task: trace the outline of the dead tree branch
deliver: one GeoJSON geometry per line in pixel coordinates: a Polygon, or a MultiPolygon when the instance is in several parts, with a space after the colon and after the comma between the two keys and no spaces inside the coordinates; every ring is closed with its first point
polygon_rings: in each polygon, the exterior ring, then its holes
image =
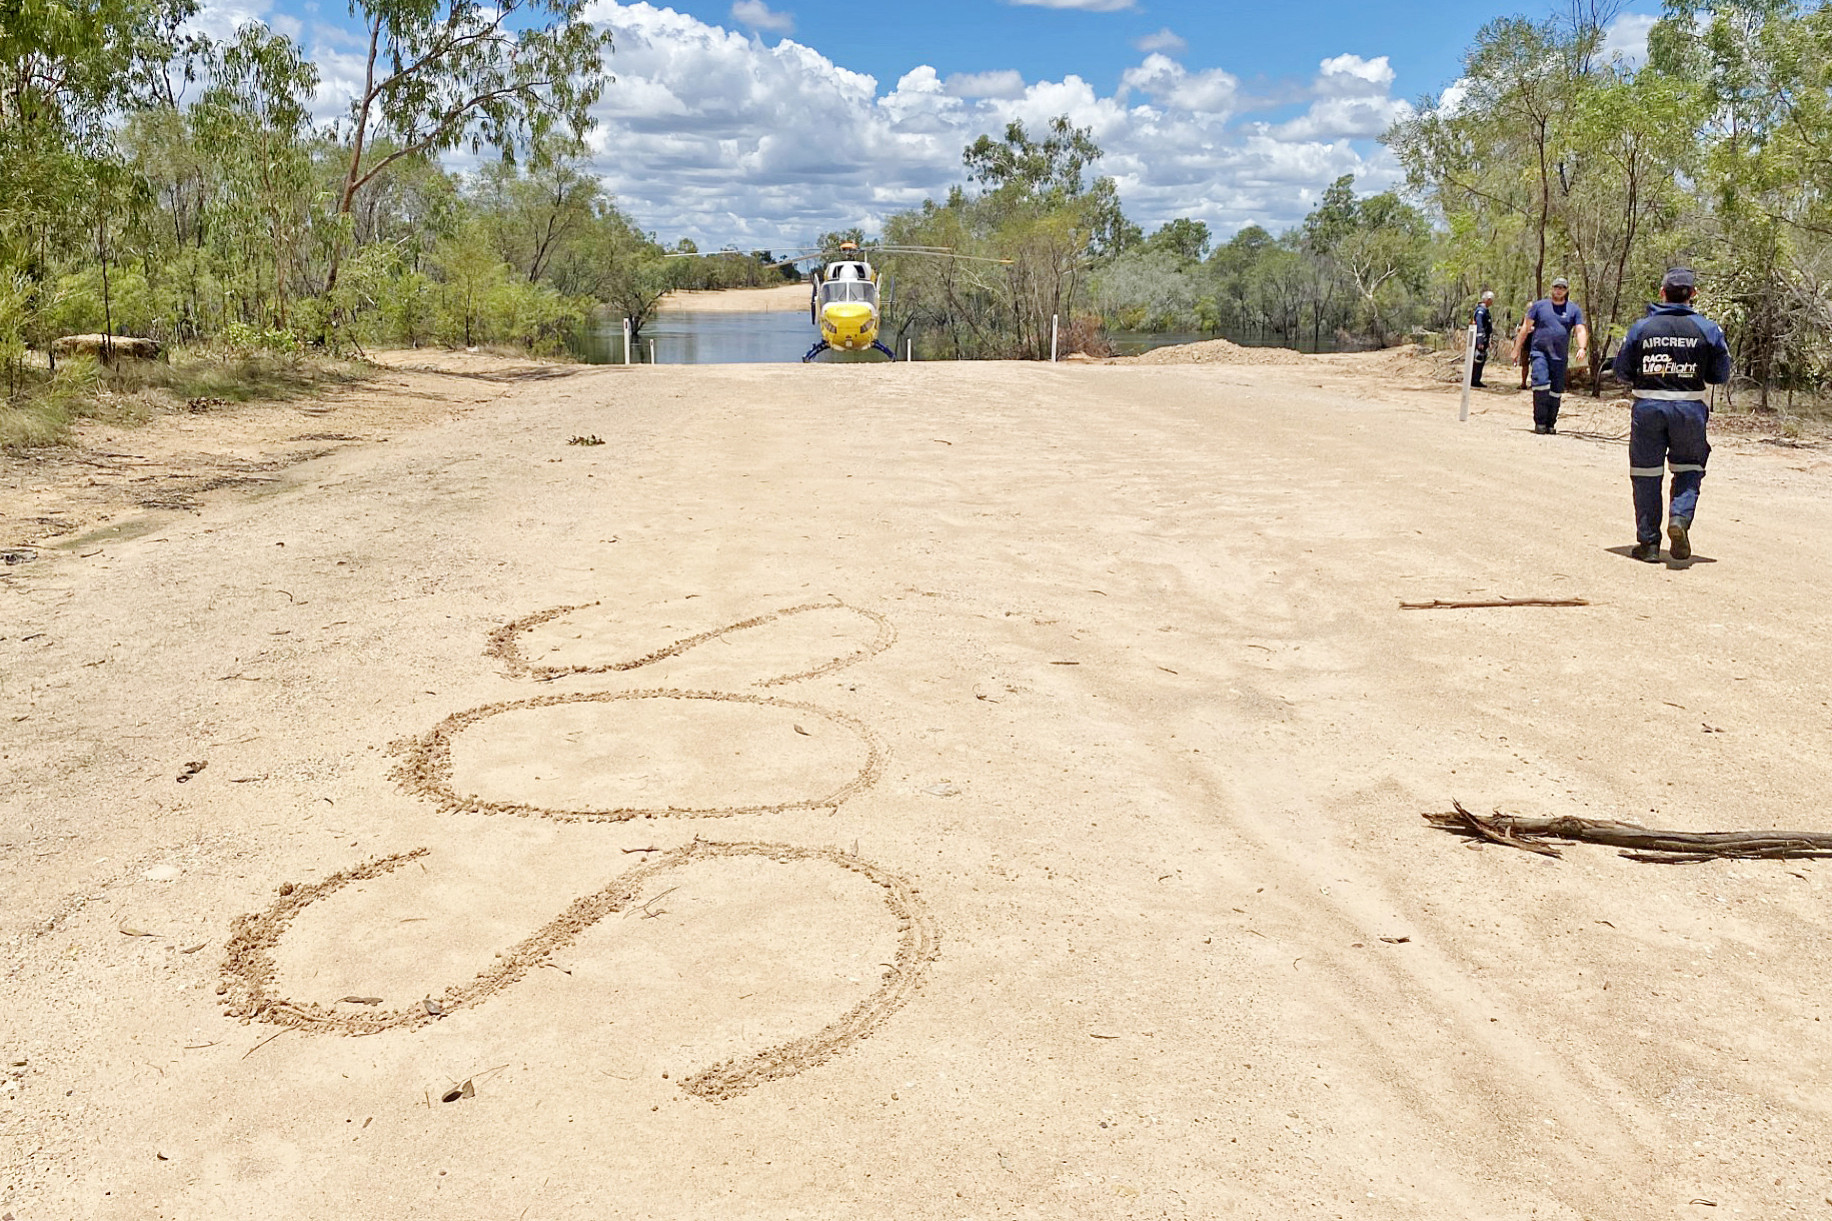
{"type": "Polygon", "coordinates": [[[1488,608],[1523,607],[1585,607],[1592,604],[1585,598],[1558,599],[1533,598],[1505,598],[1501,599],[1460,601],[1456,600],[1435,600],[1427,602],[1400,602],[1401,609],[1417,610],[1488,608]]]}
{"type": "Polygon", "coordinates": [[[1832,832],[1768,831],[1697,832],[1650,829],[1631,823],[1575,817],[1537,818],[1496,813],[1480,817],[1454,801],[1452,813],[1430,812],[1422,816],[1438,828],[1501,845],[1555,857],[1562,855],[1545,841],[1593,843],[1621,848],[1624,858],[1652,863],[1690,863],[1714,859],[1775,859],[1832,856],[1832,832]]]}

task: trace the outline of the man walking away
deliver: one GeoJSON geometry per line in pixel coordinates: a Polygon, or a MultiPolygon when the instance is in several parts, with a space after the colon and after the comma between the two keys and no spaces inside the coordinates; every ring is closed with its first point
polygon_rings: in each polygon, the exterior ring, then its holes
{"type": "Polygon", "coordinates": [[[1633,557],[1650,563],[1660,561],[1663,461],[1672,472],[1671,505],[1667,529],[1673,559],[1684,561],[1692,556],[1689,535],[1708,458],[1706,385],[1727,383],[1731,369],[1731,358],[1722,329],[1690,306],[1696,291],[1694,272],[1684,267],[1668,270],[1661,285],[1662,302],[1650,306],[1648,315],[1631,326],[1613,363],[1616,374],[1631,384],[1633,396],[1629,457],[1638,540],[1633,557]]]}
{"type": "Polygon", "coordinates": [[[1493,329],[1491,307],[1495,294],[1491,291],[1484,291],[1474,313],[1473,320],[1476,330],[1473,370],[1471,385],[1477,388],[1483,387],[1483,373],[1488,355],[1493,329]]]}
{"type": "Polygon", "coordinates": [[[1587,361],[1589,332],[1581,308],[1569,299],[1569,284],[1565,277],[1553,279],[1550,297],[1536,301],[1529,307],[1516,339],[1514,356],[1517,362],[1530,339],[1529,353],[1531,384],[1534,396],[1535,433],[1554,434],[1566,382],[1571,341],[1575,340],[1577,362],[1587,361]]]}

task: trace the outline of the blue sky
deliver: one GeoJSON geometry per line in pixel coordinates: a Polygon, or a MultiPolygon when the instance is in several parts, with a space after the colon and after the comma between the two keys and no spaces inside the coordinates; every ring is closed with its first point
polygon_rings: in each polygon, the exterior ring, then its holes
{"type": "MultiPolygon", "coordinates": [[[[1175,0],[881,0],[876,5],[823,0],[590,0],[589,15],[616,35],[612,83],[597,110],[592,157],[607,186],[640,224],[667,240],[689,235],[703,246],[794,247],[827,230],[857,224],[872,232],[888,213],[916,205],[961,180],[960,150],[981,132],[999,132],[1013,117],[1037,126],[1058,113],[1094,130],[1129,215],[1150,227],[1177,216],[1197,216],[1223,237],[1252,222],[1278,230],[1300,219],[1335,177],[1351,172],[1365,190],[1394,185],[1397,169],[1376,138],[1387,125],[1456,80],[1462,52],[1485,20],[1512,12],[1544,17],[1547,3],[1443,5],[1407,0],[1238,4],[1175,0]]],[[[317,111],[334,115],[346,101],[358,69],[341,4],[297,0],[208,0],[203,26],[217,32],[257,18],[299,38],[324,74],[317,111]]],[[[1615,22],[1611,45],[1632,57],[1639,52],[1658,4],[1640,0],[1615,22]]]]}

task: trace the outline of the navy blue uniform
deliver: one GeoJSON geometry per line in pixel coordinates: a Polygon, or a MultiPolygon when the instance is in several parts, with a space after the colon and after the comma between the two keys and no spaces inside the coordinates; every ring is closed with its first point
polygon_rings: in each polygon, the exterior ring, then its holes
{"type": "Polygon", "coordinates": [[[1535,424],[1537,429],[1549,432],[1555,427],[1565,389],[1568,366],[1570,333],[1586,322],[1581,308],[1568,298],[1564,305],[1557,305],[1549,297],[1534,302],[1526,313],[1535,324],[1530,336],[1530,376],[1534,397],[1535,424]]]}
{"type": "Polygon", "coordinates": [[[1630,328],[1614,360],[1615,373],[1634,388],[1629,457],[1639,542],[1657,544],[1661,536],[1663,462],[1672,473],[1670,521],[1684,529],[1690,528],[1708,459],[1706,385],[1727,383],[1732,361],[1722,329],[1687,305],[1662,303],[1650,306],[1648,315],[1630,328]]]}
{"type": "Polygon", "coordinates": [[[1483,385],[1482,377],[1492,337],[1493,327],[1491,311],[1486,303],[1479,303],[1475,310],[1473,320],[1476,327],[1475,349],[1472,379],[1472,385],[1478,387],[1483,385]]]}

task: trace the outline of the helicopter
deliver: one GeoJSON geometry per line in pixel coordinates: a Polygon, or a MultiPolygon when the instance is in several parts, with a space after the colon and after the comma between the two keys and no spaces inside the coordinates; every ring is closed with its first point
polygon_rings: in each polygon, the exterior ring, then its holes
{"type": "MultiPolygon", "coordinates": [[[[875,358],[896,360],[896,353],[879,339],[885,312],[894,297],[892,277],[873,267],[866,254],[935,257],[1006,264],[1011,260],[959,254],[948,247],[881,245],[862,250],[858,242],[848,240],[838,244],[837,253],[830,257],[825,249],[811,248],[769,265],[780,268],[818,258],[826,260],[810,273],[810,319],[819,337],[802,358],[804,364],[827,358],[846,361],[875,358]]],[[[709,257],[737,252],[721,251],[674,257],[709,257]]]]}
{"type": "Polygon", "coordinates": [[[842,242],[838,257],[811,273],[810,317],[820,336],[803,358],[803,363],[813,362],[826,351],[857,352],[875,351],[894,361],[896,353],[877,339],[882,320],[879,274],[860,253],[856,242],[842,242]]]}

